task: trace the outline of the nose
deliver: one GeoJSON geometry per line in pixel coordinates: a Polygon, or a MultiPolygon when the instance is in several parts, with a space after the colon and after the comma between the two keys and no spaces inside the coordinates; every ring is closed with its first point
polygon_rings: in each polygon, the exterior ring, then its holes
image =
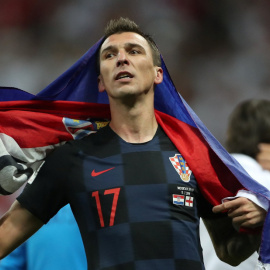
{"type": "Polygon", "coordinates": [[[129,63],[127,56],[125,51],[121,50],[118,52],[117,59],[117,64],[116,62],[117,67],[121,66],[122,65],[128,65],[129,63]]]}

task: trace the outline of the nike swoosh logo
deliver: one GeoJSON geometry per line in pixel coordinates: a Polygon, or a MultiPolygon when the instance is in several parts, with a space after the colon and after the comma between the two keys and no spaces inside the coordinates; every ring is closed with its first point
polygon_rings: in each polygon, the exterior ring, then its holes
{"type": "Polygon", "coordinates": [[[115,168],[116,167],[113,167],[99,172],[95,172],[95,168],[91,173],[91,176],[94,177],[98,176],[115,168]]]}

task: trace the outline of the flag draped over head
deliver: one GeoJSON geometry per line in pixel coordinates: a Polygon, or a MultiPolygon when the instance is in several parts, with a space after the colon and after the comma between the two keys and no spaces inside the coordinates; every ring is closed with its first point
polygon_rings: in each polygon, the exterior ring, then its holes
{"type": "MultiPolygon", "coordinates": [[[[101,39],[92,47],[70,68],[38,94],[34,95],[15,88],[0,87],[0,194],[11,194],[27,181],[33,181],[45,157],[55,148],[69,140],[79,139],[96,131],[108,123],[110,116],[107,94],[98,92],[97,78],[98,74],[96,63],[98,51],[103,39],[101,39]]],[[[213,205],[220,204],[223,197],[234,196],[239,189],[245,188],[270,201],[270,191],[252,179],[248,175],[241,167],[225,150],[206,128],[200,120],[176,90],[162,58],[162,66],[165,78],[161,84],[156,85],[155,92],[155,110],[157,121],[177,148],[188,164],[195,176],[202,193],[213,205]]],[[[260,251],[261,262],[270,264],[270,215],[268,211],[263,231],[263,239],[260,251]]]]}

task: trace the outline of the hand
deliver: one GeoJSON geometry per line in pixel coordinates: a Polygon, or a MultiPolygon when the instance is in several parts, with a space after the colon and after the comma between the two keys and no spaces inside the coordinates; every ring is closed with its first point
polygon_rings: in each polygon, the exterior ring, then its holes
{"type": "Polygon", "coordinates": [[[261,165],[263,169],[268,170],[270,171],[270,144],[262,143],[260,143],[259,146],[258,145],[260,151],[256,157],[256,159],[260,165],[261,165]]]}
{"type": "Polygon", "coordinates": [[[220,213],[226,211],[227,211],[228,215],[232,220],[232,223],[235,229],[238,231],[240,230],[240,227],[253,228],[259,227],[259,226],[263,225],[266,216],[266,212],[265,210],[246,198],[242,197],[240,197],[233,200],[228,200],[221,204],[216,206],[212,209],[214,213],[220,213]]]}

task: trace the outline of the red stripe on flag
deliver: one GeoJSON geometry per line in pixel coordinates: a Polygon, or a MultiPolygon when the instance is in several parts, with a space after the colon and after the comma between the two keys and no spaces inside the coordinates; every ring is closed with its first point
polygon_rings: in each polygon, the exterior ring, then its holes
{"type": "Polygon", "coordinates": [[[204,139],[197,128],[191,126],[173,117],[158,111],[156,111],[156,117],[159,124],[164,130],[168,136],[183,156],[195,176],[202,193],[207,200],[214,205],[220,204],[222,199],[226,197],[235,195],[239,189],[243,188],[237,179],[215,153],[204,139]]]}
{"type": "Polygon", "coordinates": [[[62,101],[33,101],[18,101],[0,102],[0,117],[1,121],[0,132],[12,137],[18,144],[22,148],[29,148],[42,147],[55,144],[73,139],[73,138],[66,128],[62,121],[63,117],[75,119],[85,120],[89,118],[110,118],[109,106],[105,104],[98,104],[78,102],[62,101]]]}

